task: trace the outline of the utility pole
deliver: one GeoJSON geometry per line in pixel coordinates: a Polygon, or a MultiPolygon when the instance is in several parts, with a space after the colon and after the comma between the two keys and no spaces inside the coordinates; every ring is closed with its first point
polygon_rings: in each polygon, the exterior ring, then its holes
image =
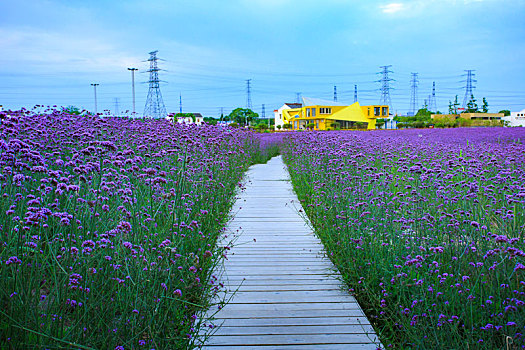
{"type": "Polygon", "coordinates": [[[473,78],[475,77],[474,70],[465,70],[467,73],[467,77],[465,89],[465,94],[463,102],[462,107],[465,108],[473,95],[473,89],[476,87],[472,84],[478,81],[473,78]]]}
{"type": "Polygon", "coordinates": [[[96,116],[98,114],[97,111],[97,100],[96,87],[100,84],[96,83],[91,83],[91,86],[95,87],[94,88],[94,102],[95,112],[96,116]]]}
{"type": "Polygon", "coordinates": [[[432,93],[430,98],[429,107],[429,111],[434,111],[436,114],[437,112],[437,106],[435,90],[435,81],[433,82],[432,93]]]}
{"type": "Polygon", "coordinates": [[[334,102],[337,102],[337,86],[334,85],[334,96],[333,98],[334,102]]]}
{"type": "Polygon", "coordinates": [[[179,111],[182,115],[182,97],[180,92],[179,101],[179,110],[181,111],[179,111]]]}
{"type": "Polygon", "coordinates": [[[136,117],[135,100],[135,84],[134,73],[139,69],[135,68],[127,68],[130,72],[131,70],[132,80],[132,118],[134,118],[136,117]]]}
{"type": "Polygon", "coordinates": [[[354,103],[357,102],[358,98],[358,90],[357,85],[354,85],[354,103]]]}
{"type": "Polygon", "coordinates": [[[115,107],[114,116],[120,116],[120,109],[119,102],[119,98],[115,98],[115,107]]]}
{"type": "Polygon", "coordinates": [[[301,96],[301,92],[297,92],[296,95],[296,103],[302,103],[300,102],[301,96]]]}
{"type": "MultiPolygon", "coordinates": [[[[265,114],[265,104],[262,104],[262,119],[266,119],[265,114]]],[[[270,126],[270,120],[268,117],[268,129],[270,126]]]]}
{"type": "Polygon", "coordinates": [[[415,116],[417,111],[418,106],[418,102],[417,89],[419,81],[418,80],[418,73],[411,73],[412,77],[411,84],[411,91],[410,106],[410,110],[407,114],[411,116],[415,116]]]}
{"type": "Polygon", "coordinates": [[[390,70],[391,65],[386,65],[388,66],[381,66],[382,70],[379,74],[382,74],[382,78],[378,81],[376,81],[381,83],[381,93],[380,104],[383,105],[388,105],[390,110],[393,110],[392,106],[390,94],[390,82],[394,80],[388,76],[389,73],[393,73],[394,72],[390,70]]]}
{"type": "Polygon", "coordinates": [[[252,79],[247,79],[246,82],[246,95],[247,93],[246,100],[246,108],[251,110],[252,108],[251,92],[251,88],[250,84],[252,79]]]}

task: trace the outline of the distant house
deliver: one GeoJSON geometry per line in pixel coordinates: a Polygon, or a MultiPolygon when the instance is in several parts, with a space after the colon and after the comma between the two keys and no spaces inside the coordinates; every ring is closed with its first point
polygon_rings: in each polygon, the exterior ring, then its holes
{"type": "Polygon", "coordinates": [[[455,122],[459,118],[469,121],[468,124],[470,126],[488,126],[490,125],[495,126],[502,125],[502,122],[504,115],[503,113],[470,113],[466,113],[456,114],[431,114],[431,119],[436,122],[444,122],[451,123],[455,122]]]}
{"type": "Polygon", "coordinates": [[[283,118],[283,110],[299,108],[303,107],[301,103],[286,103],[278,109],[274,111],[275,130],[278,130],[278,125],[282,126],[280,127],[282,128],[285,123],[286,123],[283,118]]]}
{"type": "Polygon", "coordinates": [[[225,127],[235,122],[233,121],[217,121],[217,126],[225,127]]]}
{"type": "Polygon", "coordinates": [[[350,105],[327,100],[303,97],[303,104],[285,104],[280,109],[275,111],[275,125],[282,125],[286,123],[291,123],[291,130],[305,130],[309,128],[316,130],[327,130],[335,128],[347,129],[358,128],[376,129],[376,118],[389,118],[389,106],[385,105],[372,105],[362,106],[357,102],[350,105]]]}
{"type": "Polygon", "coordinates": [[[182,124],[191,124],[202,125],[204,122],[204,118],[201,113],[185,113],[183,114],[187,116],[182,117],[172,113],[166,118],[172,122],[174,122],[176,117],[176,119],[177,123],[182,124]]]}
{"type": "Polygon", "coordinates": [[[522,110],[518,112],[511,112],[510,116],[507,116],[503,117],[503,120],[508,122],[508,126],[514,127],[519,126],[525,127],[525,109],[522,110]]]}

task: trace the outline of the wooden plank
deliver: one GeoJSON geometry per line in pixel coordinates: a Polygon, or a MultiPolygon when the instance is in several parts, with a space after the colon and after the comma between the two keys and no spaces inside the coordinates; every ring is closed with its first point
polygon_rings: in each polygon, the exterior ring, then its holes
{"type": "Polygon", "coordinates": [[[357,334],[342,334],[326,333],[324,334],[299,334],[275,335],[271,334],[251,335],[220,335],[212,337],[209,343],[211,345],[242,345],[246,346],[263,344],[276,346],[292,344],[306,344],[310,345],[335,343],[336,344],[364,344],[372,342],[375,340],[375,335],[371,334],[370,336],[361,333],[357,334]]]}
{"type": "Polygon", "coordinates": [[[371,343],[369,344],[352,344],[351,348],[346,344],[338,344],[332,343],[330,344],[316,344],[312,345],[306,344],[299,345],[289,344],[290,345],[285,344],[276,346],[274,345],[248,345],[223,345],[225,346],[217,345],[208,345],[201,348],[207,350],[276,350],[375,350],[379,348],[376,345],[371,343]]]}
{"type": "Polygon", "coordinates": [[[256,271],[257,268],[266,270],[274,268],[279,269],[285,271],[289,271],[301,268],[311,268],[332,271],[334,266],[329,262],[325,261],[316,262],[302,261],[278,261],[256,260],[243,260],[233,259],[224,262],[224,269],[237,268],[244,269],[248,268],[252,271],[256,271]]]}
{"type": "MultiPolygon", "coordinates": [[[[223,282],[220,282],[227,285],[233,285],[238,284],[255,286],[258,285],[272,285],[276,286],[283,285],[289,285],[306,284],[315,286],[317,285],[321,285],[324,283],[317,280],[322,279],[326,276],[320,275],[313,275],[301,276],[306,278],[301,279],[303,280],[297,278],[297,276],[288,276],[284,275],[278,276],[270,276],[270,278],[267,276],[254,276],[248,279],[244,276],[236,276],[224,275],[218,279],[223,282]]],[[[335,280],[333,281],[340,282],[335,280]]]]}
{"type": "MultiPolygon", "coordinates": [[[[283,294],[288,291],[277,291],[275,292],[239,292],[235,293],[234,298],[230,303],[236,303],[236,302],[246,304],[252,305],[253,303],[276,304],[303,303],[310,303],[314,302],[319,303],[335,303],[352,302],[350,295],[346,298],[335,293],[330,293],[326,291],[311,291],[312,296],[308,294],[303,294],[295,296],[288,294],[283,294]],[[325,295],[317,295],[319,294],[327,294],[325,295]]],[[[299,294],[305,291],[291,291],[291,294],[299,294]]]]}
{"type": "MultiPolygon", "coordinates": [[[[231,302],[226,305],[221,311],[225,311],[227,310],[233,312],[241,311],[262,312],[283,312],[306,311],[320,311],[335,310],[340,311],[353,310],[357,310],[361,311],[360,307],[357,302],[353,303],[323,302],[288,303],[243,303],[234,298],[231,302]]],[[[259,312],[252,315],[255,317],[259,316],[259,312]]],[[[281,315],[285,317],[285,314],[281,315]]],[[[220,314],[218,317],[222,317],[220,314]]]]}
{"type": "MultiPolygon", "coordinates": [[[[345,288],[336,277],[337,271],[327,257],[319,239],[315,235],[288,180],[289,176],[280,158],[274,158],[266,165],[253,166],[246,174],[246,189],[240,193],[231,213],[234,217],[230,220],[225,234],[221,236],[219,245],[231,245],[227,258],[214,272],[226,289],[218,294],[216,300],[229,300],[229,304],[212,306],[204,316],[214,316],[212,324],[223,325],[206,343],[204,349],[319,349],[375,349],[375,333],[355,298],[347,293],[345,288]]],[[[201,334],[205,334],[210,329],[203,329],[201,334]]]]}
{"type": "MultiPolygon", "coordinates": [[[[315,254],[311,254],[310,256],[292,256],[283,254],[279,256],[272,256],[271,261],[276,262],[281,262],[283,261],[291,263],[314,262],[320,259],[329,262],[329,260],[321,257],[315,254]]],[[[232,261],[234,260],[239,262],[248,261],[267,261],[269,256],[265,254],[255,255],[243,255],[232,253],[234,254],[228,255],[228,261],[232,261]]]]}
{"type": "Polygon", "coordinates": [[[250,336],[257,335],[279,335],[292,334],[296,335],[313,334],[364,334],[373,333],[373,328],[369,325],[358,325],[352,324],[336,325],[332,324],[328,325],[305,325],[301,324],[287,325],[268,325],[264,326],[260,325],[248,326],[241,326],[237,325],[231,326],[226,326],[222,323],[219,329],[213,336],[244,335],[250,336]]]}
{"type": "Polygon", "coordinates": [[[298,310],[271,310],[261,309],[255,310],[240,308],[233,310],[230,308],[230,304],[227,304],[218,314],[216,308],[208,311],[208,315],[212,315],[215,313],[214,317],[222,319],[254,318],[265,318],[272,319],[296,317],[296,318],[327,317],[353,317],[360,320],[364,324],[369,322],[360,308],[341,310],[343,309],[312,309],[306,310],[302,309],[298,310]]]}
{"type": "MultiPolygon", "coordinates": [[[[308,326],[331,325],[361,325],[355,317],[343,316],[345,317],[306,317],[294,318],[290,317],[274,318],[270,319],[266,318],[246,318],[224,319],[219,319],[216,321],[224,327],[245,327],[249,326],[252,327],[259,326],[263,327],[268,326],[284,326],[301,325],[308,326]]],[[[368,322],[363,325],[368,327],[368,322]]]]}
{"type": "Polygon", "coordinates": [[[331,285],[322,284],[314,285],[310,284],[280,285],[252,285],[224,284],[227,291],[230,292],[260,292],[269,291],[273,292],[294,291],[313,291],[311,292],[320,291],[341,291],[340,286],[335,284],[331,285]]]}
{"type": "MultiPolygon", "coordinates": [[[[271,280],[263,279],[249,279],[247,280],[242,277],[238,278],[234,278],[233,276],[226,276],[222,279],[221,283],[230,286],[242,285],[243,286],[269,286],[277,288],[287,286],[300,286],[309,287],[309,286],[313,289],[321,286],[333,286],[342,287],[340,281],[336,280],[327,280],[321,277],[320,279],[313,279],[315,278],[299,280],[294,278],[295,276],[289,278],[285,280],[276,280],[275,278],[271,280]]],[[[315,277],[320,277],[318,276],[312,276],[315,277]]]]}

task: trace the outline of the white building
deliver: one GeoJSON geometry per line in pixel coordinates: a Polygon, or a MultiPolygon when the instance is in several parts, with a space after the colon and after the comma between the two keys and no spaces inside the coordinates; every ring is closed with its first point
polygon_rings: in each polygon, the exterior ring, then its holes
{"type": "MultiPolygon", "coordinates": [[[[192,113],[194,117],[195,118],[187,117],[177,117],[176,119],[177,123],[182,124],[191,124],[202,125],[204,122],[204,117],[199,113],[192,113]]],[[[169,115],[166,119],[174,123],[175,115],[169,115]]]]}
{"type": "Polygon", "coordinates": [[[397,121],[394,120],[394,116],[389,116],[388,118],[384,118],[385,122],[385,124],[380,128],[383,129],[397,129],[397,121]]]}
{"type": "Polygon", "coordinates": [[[503,120],[508,122],[508,126],[513,127],[515,127],[520,126],[525,127],[525,109],[522,110],[518,112],[511,112],[510,116],[506,116],[502,118],[503,120]]]}
{"type": "Polygon", "coordinates": [[[277,126],[280,125],[282,130],[282,128],[284,124],[284,122],[282,114],[282,111],[288,109],[301,108],[303,104],[299,103],[285,103],[283,106],[276,110],[274,110],[274,116],[275,124],[274,128],[275,130],[279,130],[277,126]]]}
{"type": "Polygon", "coordinates": [[[226,127],[235,122],[231,121],[217,121],[217,124],[215,125],[222,127],[226,127]]]}

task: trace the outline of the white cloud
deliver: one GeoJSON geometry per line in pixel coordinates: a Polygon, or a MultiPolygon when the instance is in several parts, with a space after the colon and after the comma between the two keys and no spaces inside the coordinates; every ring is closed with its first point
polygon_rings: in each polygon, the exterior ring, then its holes
{"type": "Polygon", "coordinates": [[[389,4],[380,6],[381,9],[383,13],[387,13],[391,14],[396,13],[405,9],[405,7],[403,3],[391,3],[389,4]]]}
{"type": "Polygon", "coordinates": [[[2,55],[0,59],[0,63],[4,66],[10,67],[10,71],[39,72],[51,73],[60,72],[83,72],[87,71],[104,72],[112,71],[117,68],[121,69],[142,59],[138,57],[133,57],[123,52],[113,45],[110,41],[100,37],[63,32],[49,31],[43,31],[29,27],[13,29],[0,28],[0,47],[2,47],[2,55]]]}

